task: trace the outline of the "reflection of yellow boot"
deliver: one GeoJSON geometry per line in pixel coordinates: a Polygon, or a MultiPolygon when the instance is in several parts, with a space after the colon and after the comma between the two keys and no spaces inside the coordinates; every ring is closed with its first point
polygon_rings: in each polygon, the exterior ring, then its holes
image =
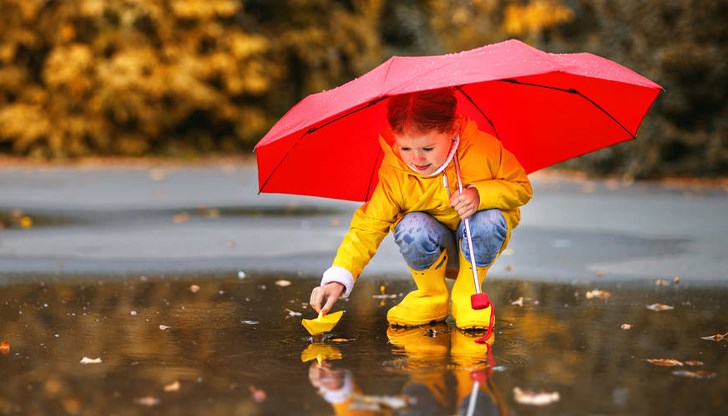
{"type": "Polygon", "coordinates": [[[387,328],[387,335],[389,342],[393,345],[401,352],[405,353],[409,358],[411,362],[416,364],[425,361],[430,361],[442,359],[447,356],[449,339],[448,334],[448,326],[444,324],[440,324],[427,327],[403,328],[391,327],[387,328]]]}
{"type": "MultiPolygon", "coordinates": [[[[462,250],[458,250],[460,254],[460,267],[457,278],[452,289],[452,312],[457,328],[464,329],[487,329],[491,319],[492,306],[478,310],[473,309],[471,303],[471,296],[476,293],[471,265],[468,259],[463,255],[462,250]]],[[[490,265],[485,267],[476,267],[478,279],[481,288],[490,265]]]]}
{"type": "Polygon", "coordinates": [[[410,375],[410,380],[401,392],[414,400],[409,414],[420,414],[419,411],[428,411],[421,414],[445,414],[445,403],[447,392],[445,381],[446,366],[443,361],[447,358],[449,340],[448,327],[445,323],[431,326],[412,328],[405,328],[389,327],[386,333],[391,344],[408,357],[407,371],[410,375]]]}
{"type": "Polygon", "coordinates": [[[487,369],[495,365],[490,348],[494,341],[494,334],[487,340],[487,344],[475,342],[480,339],[480,335],[471,334],[454,328],[450,333],[451,345],[450,353],[454,366],[458,369],[474,370],[487,369]]]}
{"type": "Polygon", "coordinates": [[[430,268],[420,271],[410,269],[418,289],[411,292],[397,305],[391,308],[387,314],[387,320],[391,325],[400,326],[417,326],[435,322],[444,321],[448,316],[449,294],[445,279],[445,273],[447,261],[447,255],[444,250],[440,257],[430,268]]]}

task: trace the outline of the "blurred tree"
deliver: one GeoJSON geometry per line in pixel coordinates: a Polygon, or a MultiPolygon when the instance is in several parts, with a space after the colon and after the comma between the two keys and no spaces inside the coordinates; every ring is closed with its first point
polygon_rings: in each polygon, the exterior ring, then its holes
{"type": "Polygon", "coordinates": [[[137,155],[149,152],[183,153],[188,151],[228,150],[251,146],[272,123],[272,119],[305,94],[352,78],[378,62],[378,38],[374,28],[378,22],[380,2],[310,0],[248,1],[249,12],[240,0],[81,0],[70,2],[50,2],[39,0],[0,0],[6,24],[0,28],[0,150],[39,157],[63,157],[90,154],[120,154],[137,155]]]}
{"type": "Polygon", "coordinates": [[[577,16],[572,22],[551,30],[546,45],[550,50],[561,51],[586,50],[614,60],[654,80],[665,88],[641,128],[637,141],[618,145],[568,162],[568,166],[600,174],[620,172],[628,178],[641,178],[671,175],[687,175],[712,176],[728,174],[728,102],[725,95],[728,90],[728,61],[725,56],[728,43],[728,26],[723,22],[728,13],[728,1],[680,0],[676,1],[646,0],[637,2],[629,0],[573,0],[568,3],[577,16]]]}

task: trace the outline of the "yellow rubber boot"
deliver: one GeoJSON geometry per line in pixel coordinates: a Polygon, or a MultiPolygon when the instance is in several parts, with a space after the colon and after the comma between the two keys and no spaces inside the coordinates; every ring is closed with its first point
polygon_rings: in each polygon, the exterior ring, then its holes
{"type": "MultiPolygon", "coordinates": [[[[478,310],[473,309],[471,303],[471,296],[476,293],[471,265],[469,261],[463,254],[461,250],[458,250],[460,254],[460,268],[455,282],[452,289],[452,312],[457,328],[467,330],[483,330],[487,329],[491,318],[492,306],[478,310]]],[[[479,285],[482,285],[490,265],[483,267],[476,267],[478,277],[479,285]]]]}
{"type": "Polygon", "coordinates": [[[449,292],[445,280],[445,273],[447,261],[447,254],[444,250],[439,258],[430,268],[420,271],[410,269],[417,288],[405,296],[401,302],[390,309],[387,314],[387,321],[394,326],[418,326],[446,320],[449,313],[449,292]]]}

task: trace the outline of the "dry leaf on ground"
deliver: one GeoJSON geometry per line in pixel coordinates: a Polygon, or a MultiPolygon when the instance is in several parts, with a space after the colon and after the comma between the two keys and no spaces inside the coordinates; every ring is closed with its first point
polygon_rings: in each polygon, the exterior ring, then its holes
{"type": "Polygon", "coordinates": [[[647,305],[646,308],[653,311],[660,311],[673,310],[675,306],[673,306],[657,303],[651,305],[647,305]]]}
{"type": "Polygon", "coordinates": [[[523,390],[516,386],[513,390],[515,402],[522,404],[537,406],[544,406],[556,402],[560,400],[560,396],[558,392],[536,392],[523,390]]]}

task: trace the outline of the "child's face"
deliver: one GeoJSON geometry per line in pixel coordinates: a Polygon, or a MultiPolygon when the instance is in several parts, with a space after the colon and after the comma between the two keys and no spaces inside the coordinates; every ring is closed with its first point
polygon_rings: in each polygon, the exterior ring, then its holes
{"type": "Polygon", "coordinates": [[[417,172],[427,175],[434,173],[441,166],[446,162],[451,146],[453,139],[453,132],[441,132],[434,130],[426,133],[416,132],[418,133],[408,132],[394,135],[396,145],[399,150],[400,156],[403,161],[417,172]]]}

